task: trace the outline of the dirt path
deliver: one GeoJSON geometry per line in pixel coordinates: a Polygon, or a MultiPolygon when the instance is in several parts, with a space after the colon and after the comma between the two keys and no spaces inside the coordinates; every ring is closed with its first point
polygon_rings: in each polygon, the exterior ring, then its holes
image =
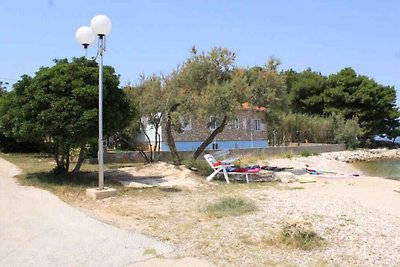
{"type": "MultiPolygon", "coordinates": [[[[20,173],[16,166],[0,158],[0,186],[1,190],[0,199],[0,266],[133,266],[147,266],[156,260],[159,266],[164,266],[163,260],[153,258],[157,255],[163,255],[174,251],[174,247],[141,234],[125,231],[98,221],[71,207],[50,193],[46,191],[31,187],[25,187],[17,185],[12,177],[20,173]]],[[[189,258],[177,260],[168,260],[168,266],[179,266],[196,263],[201,266],[209,266],[205,262],[195,259],[189,258]]]]}

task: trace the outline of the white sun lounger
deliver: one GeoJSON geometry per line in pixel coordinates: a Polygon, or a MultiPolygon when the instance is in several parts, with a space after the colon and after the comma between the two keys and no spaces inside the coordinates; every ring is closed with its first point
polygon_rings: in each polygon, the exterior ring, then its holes
{"type": "Polygon", "coordinates": [[[225,179],[228,184],[230,183],[228,174],[237,175],[245,175],[246,179],[246,182],[249,183],[249,173],[245,172],[229,172],[228,173],[227,168],[231,166],[231,165],[216,160],[213,155],[209,154],[203,155],[205,159],[214,171],[205,179],[210,182],[215,176],[219,174],[223,174],[225,179]]]}

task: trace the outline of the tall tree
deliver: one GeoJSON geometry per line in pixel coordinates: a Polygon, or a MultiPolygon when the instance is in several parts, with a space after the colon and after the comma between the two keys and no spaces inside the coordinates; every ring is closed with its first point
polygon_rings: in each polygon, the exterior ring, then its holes
{"type": "Polygon", "coordinates": [[[233,116],[240,105],[237,95],[236,88],[231,82],[236,54],[224,48],[213,48],[208,53],[198,52],[194,47],[191,52],[191,57],[171,75],[167,85],[170,91],[176,92],[170,102],[166,115],[166,132],[168,144],[172,153],[177,155],[173,135],[173,129],[178,130],[181,126],[179,119],[180,116],[187,117],[189,116],[194,119],[206,121],[211,117],[215,118],[216,127],[195,151],[192,158],[196,159],[213,140],[218,134],[222,132],[227,123],[233,116]]]}
{"type": "MultiPolygon", "coordinates": [[[[66,172],[69,168],[70,147],[77,146],[81,148],[80,158],[74,171],[79,171],[83,158],[85,147],[88,141],[96,138],[98,129],[98,70],[97,63],[83,58],[74,58],[70,63],[67,59],[55,60],[55,65],[51,67],[41,67],[33,78],[25,75],[15,85],[7,101],[2,107],[1,114],[7,109],[7,114],[0,117],[0,127],[8,135],[23,140],[51,141],[54,145],[56,163],[58,171],[66,172]]],[[[110,135],[126,126],[134,114],[134,108],[122,90],[118,89],[119,79],[112,67],[105,65],[104,70],[103,104],[104,110],[104,130],[105,136],[110,135]]]]}
{"type": "Polygon", "coordinates": [[[324,112],[330,114],[334,113],[341,114],[347,119],[358,118],[361,128],[363,132],[362,137],[366,138],[370,138],[380,134],[386,134],[390,122],[396,121],[400,114],[398,109],[395,104],[396,98],[396,92],[393,86],[384,86],[377,83],[372,79],[365,76],[358,75],[352,68],[344,68],[336,74],[330,75],[328,79],[328,88],[324,94],[324,102],[325,100],[324,112]]]}
{"type": "MultiPolygon", "coordinates": [[[[165,98],[166,92],[164,84],[164,80],[162,76],[153,75],[149,77],[142,76],[138,86],[127,86],[124,90],[132,101],[135,102],[138,108],[138,116],[136,120],[136,125],[130,128],[134,133],[130,134],[133,139],[137,133],[133,130],[138,127],[142,133],[144,133],[150,152],[150,157],[148,157],[140,147],[138,148],[148,162],[152,162],[158,158],[161,148],[161,137],[160,133],[161,125],[166,113],[166,103],[165,98]],[[153,137],[148,134],[148,129],[153,129],[153,137]]],[[[130,142],[126,139],[125,142],[130,142]]]]}
{"type": "Polygon", "coordinates": [[[320,73],[312,71],[309,67],[308,69],[298,74],[294,74],[293,71],[287,71],[288,79],[287,83],[290,88],[289,99],[290,105],[292,112],[295,112],[309,114],[323,114],[324,106],[324,92],[327,86],[327,78],[320,73]]]}

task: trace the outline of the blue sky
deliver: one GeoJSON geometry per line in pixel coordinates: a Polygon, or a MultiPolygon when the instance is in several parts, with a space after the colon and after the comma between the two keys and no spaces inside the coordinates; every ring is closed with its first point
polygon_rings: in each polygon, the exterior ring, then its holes
{"type": "MultiPolygon", "coordinates": [[[[105,64],[112,65],[121,76],[121,85],[137,81],[140,74],[169,73],[188,57],[190,48],[194,45],[200,50],[207,50],[216,46],[225,47],[237,53],[237,64],[244,67],[264,64],[271,55],[282,60],[282,69],[292,68],[300,72],[309,67],[326,75],[337,72],[344,67],[352,67],[360,74],[367,75],[383,85],[394,85],[399,93],[400,87],[400,21],[399,17],[400,1],[392,0],[381,1],[363,0],[332,0],[328,1],[306,0],[254,1],[222,0],[150,1],[104,0],[3,0],[0,3],[0,45],[1,49],[0,72],[0,80],[12,83],[23,74],[33,75],[42,66],[51,66],[54,58],[70,58],[83,55],[83,50],[75,40],[75,30],[81,26],[89,24],[91,18],[97,14],[105,14],[113,21],[113,29],[107,40],[107,51],[105,57],[105,64]]],[[[96,50],[92,47],[89,52],[92,56],[96,50]]]]}

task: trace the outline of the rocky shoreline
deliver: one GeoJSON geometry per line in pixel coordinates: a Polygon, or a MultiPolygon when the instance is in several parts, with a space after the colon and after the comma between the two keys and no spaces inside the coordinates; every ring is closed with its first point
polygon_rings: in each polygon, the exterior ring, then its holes
{"type": "Polygon", "coordinates": [[[400,149],[389,149],[384,148],[380,149],[371,149],[348,151],[331,152],[327,153],[323,153],[319,156],[329,160],[334,160],[342,162],[350,163],[364,161],[371,161],[383,159],[400,159],[400,149]]]}

